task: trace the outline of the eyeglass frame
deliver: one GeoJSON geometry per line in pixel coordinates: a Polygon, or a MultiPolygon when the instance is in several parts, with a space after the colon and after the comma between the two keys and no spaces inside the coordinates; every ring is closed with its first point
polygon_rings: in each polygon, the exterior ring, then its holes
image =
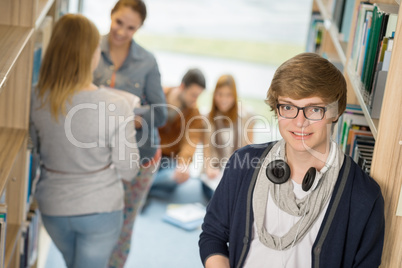
{"type": "Polygon", "coordinates": [[[278,103],[276,108],[277,108],[279,116],[286,119],[295,119],[298,115],[300,110],[303,110],[303,115],[307,120],[316,121],[321,121],[325,116],[326,111],[328,110],[326,106],[316,106],[312,105],[312,106],[299,107],[295,105],[291,104],[280,104],[278,103]],[[311,119],[307,118],[305,111],[306,108],[311,108],[311,107],[315,108],[319,108],[324,110],[323,114],[321,119],[311,119]],[[282,115],[281,116],[280,109],[281,106],[291,106],[296,108],[297,110],[296,115],[293,117],[286,117],[282,115]]]}

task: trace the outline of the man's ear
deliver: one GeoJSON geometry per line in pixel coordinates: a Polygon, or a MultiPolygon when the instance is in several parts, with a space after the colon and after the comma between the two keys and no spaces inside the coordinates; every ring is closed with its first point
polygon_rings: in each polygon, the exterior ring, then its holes
{"type": "Polygon", "coordinates": [[[333,120],[332,122],[335,123],[337,123],[339,119],[340,115],[337,115],[333,120]]]}
{"type": "Polygon", "coordinates": [[[181,83],[179,86],[180,90],[182,91],[186,90],[184,89],[186,88],[184,83],[181,83]]]}

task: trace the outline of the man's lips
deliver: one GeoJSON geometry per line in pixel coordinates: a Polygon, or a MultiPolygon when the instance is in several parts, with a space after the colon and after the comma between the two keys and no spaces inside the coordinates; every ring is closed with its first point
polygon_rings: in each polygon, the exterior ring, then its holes
{"type": "Polygon", "coordinates": [[[305,139],[311,137],[313,133],[309,132],[304,132],[294,131],[290,131],[290,133],[291,133],[293,137],[300,139],[305,139]]]}

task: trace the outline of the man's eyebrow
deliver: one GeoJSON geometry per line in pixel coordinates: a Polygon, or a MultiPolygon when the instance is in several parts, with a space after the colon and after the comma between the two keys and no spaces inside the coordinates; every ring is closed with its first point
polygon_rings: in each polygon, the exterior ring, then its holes
{"type": "MultiPolygon", "coordinates": [[[[304,106],[304,107],[311,106],[326,106],[326,104],[322,102],[319,102],[315,103],[309,103],[304,106]]],[[[283,101],[284,104],[291,104],[296,106],[298,105],[296,105],[291,101],[278,99],[278,102],[282,102],[280,103],[281,105],[283,101]]]]}

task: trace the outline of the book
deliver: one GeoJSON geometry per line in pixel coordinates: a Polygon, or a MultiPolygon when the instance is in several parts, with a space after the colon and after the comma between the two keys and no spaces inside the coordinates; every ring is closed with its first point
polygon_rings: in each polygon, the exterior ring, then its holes
{"type": "Polygon", "coordinates": [[[36,86],[37,82],[38,82],[41,64],[51,37],[51,33],[53,24],[53,18],[50,16],[46,16],[38,28],[36,32],[34,48],[33,62],[32,79],[32,87],[36,86]]]}
{"type": "Polygon", "coordinates": [[[20,256],[20,268],[25,268],[29,267],[29,259],[28,261],[29,255],[28,245],[29,235],[29,222],[25,221],[22,223],[21,230],[22,230],[21,237],[20,256]]]}
{"type": "Polygon", "coordinates": [[[306,52],[317,52],[321,46],[322,36],[324,29],[324,22],[323,18],[319,12],[313,12],[310,23],[309,27],[308,32],[306,47],[306,52]]]}
{"type": "Polygon", "coordinates": [[[344,11],[341,23],[340,32],[342,36],[341,40],[345,42],[348,42],[350,33],[354,8],[355,4],[355,0],[345,0],[344,7],[344,11]]]}
{"type": "Polygon", "coordinates": [[[385,51],[384,50],[383,62],[382,60],[381,70],[386,71],[390,70],[389,69],[392,52],[394,39],[390,37],[387,43],[387,47],[385,51]]]}
{"type": "Polygon", "coordinates": [[[365,161],[364,158],[368,155],[372,154],[374,150],[375,141],[373,136],[367,136],[357,135],[353,143],[353,145],[352,156],[351,156],[356,163],[359,163],[359,161],[365,161]]]}
{"type": "Polygon", "coordinates": [[[398,14],[392,13],[390,13],[389,16],[387,25],[386,30],[385,36],[387,37],[391,37],[393,38],[395,33],[397,24],[398,14]]]}
{"type": "Polygon", "coordinates": [[[361,136],[373,136],[370,130],[366,129],[362,129],[359,127],[355,127],[357,128],[351,128],[349,131],[347,140],[345,148],[345,153],[349,154],[351,157],[353,153],[353,148],[356,137],[361,136]]]}
{"type": "Polygon", "coordinates": [[[31,210],[27,215],[27,220],[23,223],[22,228],[22,242],[20,256],[20,268],[28,268],[34,265],[36,261],[38,254],[39,233],[40,221],[39,213],[38,209],[31,210]]]}
{"type": "Polygon", "coordinates": [[[381,3],[374,3],[373,16],[372,24],[370,32],[371,32],[368,42],[367,47],[367,54],[362,73],[362,81],[364,85],[366,93],[369,96],[371,92],[372,83],[375,70],[376,57],[378,54],[379,45],[387,31],[386,28],[388,26],[388,22],[389,14],[398,14],[399,9],[398,5],[385,4],[381,3]]]}
{"type": "Polygon", "coordinates": [[[185,230],[190,231],[194,230],[200,227],[203,221],[206,211],[205,206],[199,203],[190,203],[186,204],[168,204],[166,212],[162,219],[166,222],[181,228],[185,230]]]}
{"type": "Polygon", "coordinates": [[[377,46],[377,50],[376,54],[374,70],[371,79],[367,81],[368,95],[369,95],[368,102],[368,109],[373,119],[378,119],[380,115],[381,107],[386,83],[387,73],[389,67],[390,61],[393,45],[393,39],[396,27],[396,22],[398,15],[394,13],[388,13],[391,12],[396,12],[397,10],[394,5],[388,5],[384,6],[380,5],[384,10],[380,10],[380,12],[383,12],[383,19],[379,38],[380,40],[377,46]]]}
{"type": "Polygon", "coordinates": [[[371,27],[373,12],[372,10],[366,10],[365,18],[362,31],[362,36],[360,40],[362,44],[359,44],[358,53],[356,61],[356,71],[357,75],[361,78],[363,70],[363,66],[365,65],[366,59],[367,47],[367,43],[368,43],[371,31],[371,27]]]}
{"type": "Polygon", "coordinates": [[[377,73],[376,80],[374,86],[371,105],[370,110],[370,114],[373,119],[379,119],[384,95],[388,71],[380,71],[377,73]]]}
{"type": "Polygon", "coordinates": [[[357,115],[364,116],[364,114],[360,105],[356,104],[347,104],[345,111],[339,118],[338,120],[336,133],[335,138],[336,136],[336,142],[341,145],[341,141],[343,133],[344,121],[344,117],[347,117],[347,114],[352,114],[357,115]]]}
{"type": "Polygon", "coordinates": [[[381,47],[384,45],[383,41],[389,16],[389,14],[384,14],[381,24],[380,29],[379,37],[377,43],[374,42],[373,47],[374,45],[373,52],[373,66],[369,68],[371,70],[367,71],[368,77],[366,77],[366,81],[363,81],[364,84],[366,89],[366,96],[367,96],[366,100],[366,104],[370,107],[371,100],[373,93],[373,83],[376,76],[376,74],[379,69],[379,65],[382,52],[383,48],[381,47]]]}
{"type": "Polygon", "coordinates": [[[345,0],[335,0],[332,12],[332,19],[338,29],[338,31],[339,33],[342,26],[342,19],[344,15],[345,7],[345,0]]]}
{"type": "Polygon", "coordinates": [[[339,122],[340,126],[340,132],[338,132],[338,135],[340,135],[337,140],[343,151],[346,153],[347,141],[349,134],[350,129],[369,130],[369,127],[366,119],[364,115],[355,113],[344,113],[341,117],[339,122]]]}
{"type": "Polygon", "coordinates": [[[53,24],[53,17],[49,16],[46,16],[41,23],[38,29],[36,38],[36,42],[40,43],[42,47],[42,59],[46,51],[48,45],[50,41],[53,24]]]}
{"type": "Polygon", "coordinates": [[[1,204],[0,205],[0,267],[4,267],[5,255],[5,247],[6,239],[7,219],[7,205],[3,203],[1,204]]]}
{"type": "Polygon", "coordinates": [[[37,41],[34,46],[33,59],[32,78],[32,85],[34,86],[38,83],[39,77],[40,68],[42,59],[42,43],[38,43],[37,41]]]}
{"type": "Polygon", "coordinates": [[[373,102],[373,98],[375,93],[376,82],[378,78],[378,74],[381,69],[382,71],[382,67],[384,58],[385,51],[386,51],[389,39],[388,37],[384,37],[382,41],[378,50],[377,61],[376,66],[376,70],[374,76],[371,92],[368,101],[368,105],[367,103],[368,110],[371,110],[373,102]]]}
{"type": "Polygon", "coordinates": [[[32,149],[28,147],[26,153],[26,173],[25,171],[26,179],[23,181],[25,182],[25,186],[24,188],[25,192],[24,194],[26,197],[25,212],[27,213],[29,210],[29,208],[31,200],[32,180],[31,174],[32,164],[32,149]]]}
{"type": "Polygon", "coordinates": [[[358,68],[357,66],[359,61],[359,57],[361,53],[361,49],[366,28],[365,29],[366,24],[367,14],[371,13],[373,9],[373,4],[363,2],[359,4],[356,18],[355,19],[355,27],[353,36],[352,41],[352,45],[351,60],[353,69],[356,71],[358,68]]]}

